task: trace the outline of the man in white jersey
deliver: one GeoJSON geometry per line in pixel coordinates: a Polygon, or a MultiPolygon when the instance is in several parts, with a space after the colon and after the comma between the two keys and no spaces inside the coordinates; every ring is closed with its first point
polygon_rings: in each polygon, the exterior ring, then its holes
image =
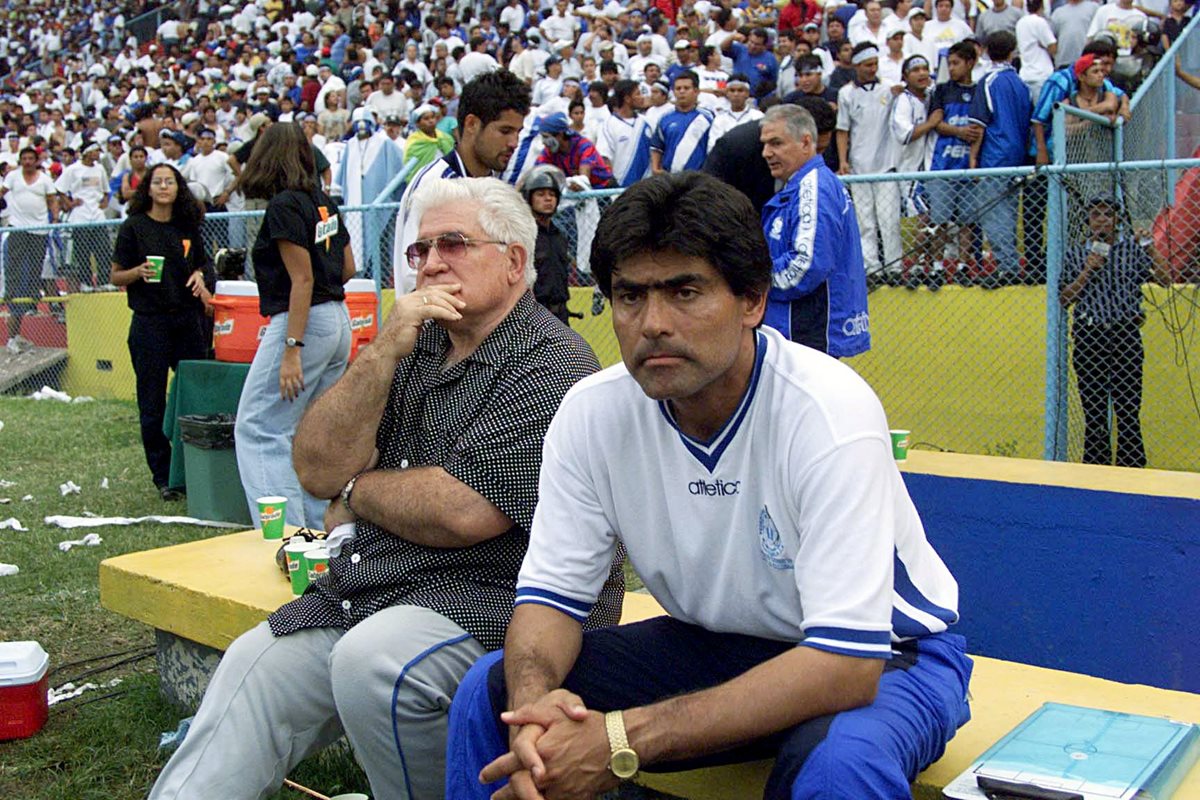
{"type": "Polygon", "coordinates": [[[891,455],[887,421],[876,395],[852,369],[761,326],[771,264],[756,212],[745,197],[703,173],[652,176],[627,190],[604,212],[590,258],[599,287],[610,299],[623,362],[582,381],[567,394],[545,437],[538,501],[504,652],[484,657],[464,679],[451,706],[446,797],[482,800],[511,780],[498,797],[593,797],[640,771],[775,756],[766,798],[905,798],[919,771],[937,758],[969,713],[966,698],[971,666],[962,638],[946,631],[957,618],[957,584],[929,543],[891,455]],[[580,624],[596,601],[611,555],[621,542],[650,592],[671,616],[582,634],[580,624]]]}
{"type": "Polygon", "coordinates": [[[609,162],[616,180],[621,187],[628,187],[647,175],[650,165],[650,130],[645,117],[638,113],[646,102],[636,82],[631,80],[620,80],[614,85],[611,100],[612,115],[601,125],[596,142],[597,151],[609,162]]]}

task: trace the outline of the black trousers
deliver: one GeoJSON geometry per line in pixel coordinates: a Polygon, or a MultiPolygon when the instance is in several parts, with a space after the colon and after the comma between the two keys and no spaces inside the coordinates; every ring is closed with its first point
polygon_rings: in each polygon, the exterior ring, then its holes
{"type": "Polygon", "coordinates": [[[1073,328],[1074,344],[1072,362],[1076,375],[1085,426],[1083,462],[1090,464],[1113,464],[1108,411],[1110,400],[1117,430],[1116,465],[1141,468],[1147,464],[1140,424],[1144,351],[1138,321],[1128,321],[1109,325],[1076,323],[1073,328]]]}
{"type": "Polygon", "coordinates": [[[192,310],[181,310],[157,315],[134,312],[128,337],[128,344],[136,380],[136,391],[142,441],[147,462],[156,486],[163,487],[168,484],[171,458],[171,443],[163,431],[169,370],[176,369],[180,360],[205,358],[207,349],[201,312],[192,310]]]}
{"type": "Polygon", "coordinates": [[[1045,225],[1048,196],[1048,178],[1043,175],[1033,175],[1025,183],[1022,194],[1023,245],[1026,262],[1025,276],[1030,282],[1044,283],[1046,279],[1046,248],[1045,225]]]}

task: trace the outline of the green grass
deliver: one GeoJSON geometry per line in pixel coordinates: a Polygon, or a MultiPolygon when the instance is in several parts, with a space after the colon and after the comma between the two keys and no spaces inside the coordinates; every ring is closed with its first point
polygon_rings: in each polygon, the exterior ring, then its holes
{"type": "MultiPolygon", "coordinates": [[[[94,529],[103,539],[102,545],[60,552],[58,541],[81,538],[86,531],[67,531],[42,523],[48,515],[136,516],[185,513],[185,504],[161,502],[151,481],[140,443],[136,408],[131,402],[105,401],[73,405],[0,396],[0,479],[16,483],[0,492],[10,503],[0,505],[0,518],[17,517],[29,532],[0,531],[0,562],[19,565],[20,574],[0,579],[0,641],[37,639],[50,655],[50,668],[118,653],[152,653],[153,630],[100,607],[97,574],[99,561],[120,554],[169,545],[214,535],[213,529],[152,524],[94,529]],[[62,496],[58,487],[70,479],[83,488],[79,495],[62,496]],[[110,489],[99,488],[106,476],[110,489]]],[[[0,797],[48,800],[119,800],[144,797],[166,758],[156,749],[161,731],[173,730],[184,714],[159,696],[153,656],[84,678],[99,683],[119,677],[124,682],[112,689],[97,690],[52,706],[47,726],[32,738],[0,743],[0,797]]],[[[336,748],[299,766],[291,779],[329,794],[366,790],[365,780],[345,750],[336,748]]],[[[50,684],[57,687],[88,669],[107,666],[119,656],[51,672],[50,684]]],[[[277,795],[280,800],[303,797],[286,789],[277,795]]]]}

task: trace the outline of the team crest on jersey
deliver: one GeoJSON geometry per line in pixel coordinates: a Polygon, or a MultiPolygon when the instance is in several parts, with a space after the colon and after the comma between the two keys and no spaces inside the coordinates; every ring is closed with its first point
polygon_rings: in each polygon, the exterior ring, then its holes
{"type": "Polygon", "coordinates": [[[782,234],[783,221],[782,217],[776,217],[771,226],[770,232],[769,234],[772,239],[778,240],[782,234]]]}
{"type": "Polygon", "coordinates": [[[794,561],[786,557],[783,543],[777,528],[765,504],[760,512],[758,527],[760,549],[762,557],[767,564],[774,569],[783,570],[790,570],[794,568],[794,561]]]}

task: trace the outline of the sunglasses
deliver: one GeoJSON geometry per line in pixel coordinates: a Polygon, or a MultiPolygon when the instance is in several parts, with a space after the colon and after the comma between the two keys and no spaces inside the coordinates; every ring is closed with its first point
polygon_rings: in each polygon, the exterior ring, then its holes
{"type": "Polygon", "coordinates": [[[472,239],[459,232],[448,232],[435,237],[413,241],[404,252],[411,268],[418,271],[426,264],[431,250],[436,250],[441,258],[448,261],[455,261],[464,257],[469,247],[490,244],[508,247],[509,243],[495,240],[472,239]]]}

